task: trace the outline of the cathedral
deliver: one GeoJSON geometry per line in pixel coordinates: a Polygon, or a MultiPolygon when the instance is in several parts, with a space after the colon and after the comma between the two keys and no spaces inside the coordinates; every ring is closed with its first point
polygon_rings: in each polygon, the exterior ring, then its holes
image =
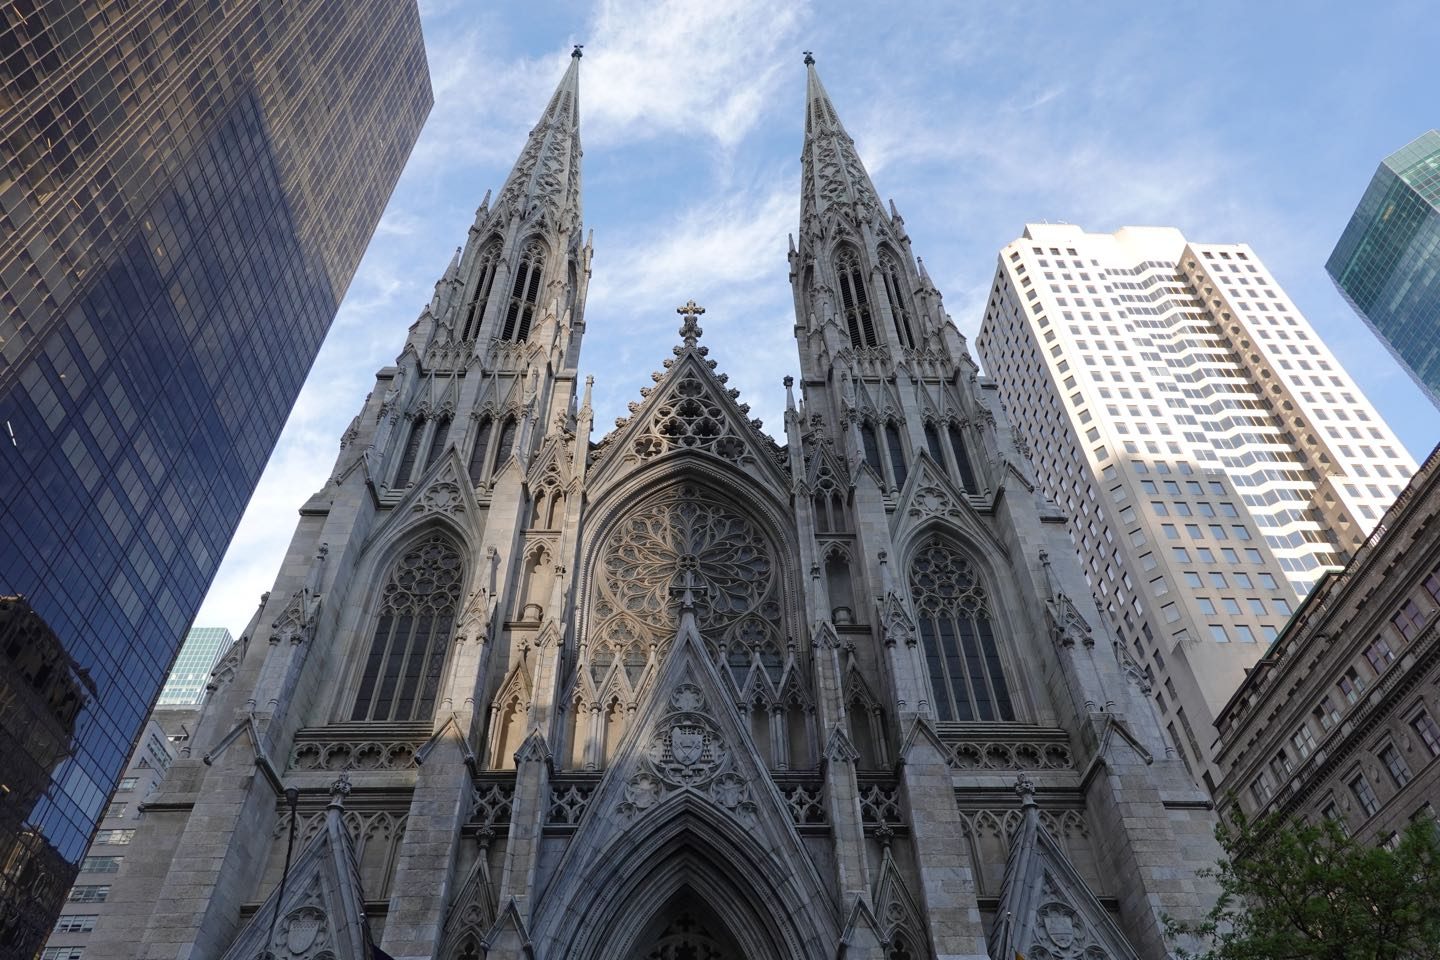
{"type": "Polygon", "coordinates": [[[912,247],[896,207],[881,201],[807,53],[800,217],[788,254],[801,382],[787,378],[782,444],[764,433],[704,342],[701,305],[679,306],[676,344],[613,430],[595,435],[590,380],[578,378],[593,248],[582,227],[578,48],[499,194],[481,204],[466,239],[342,438],[329,482],[305,502],[275,587],[216,670],[182,756],[151,798],[100,918],[86,960],[352,960],[386,956],[408,960],[1138,960],[1170,956],[1163,918],[1198,919],[1216,893],[1199,871],[1219,858],[1212,811],[1158,726],[1146,680],[1103,626],[1059,509],[1038,492],[1001,409],[912,247]]]}

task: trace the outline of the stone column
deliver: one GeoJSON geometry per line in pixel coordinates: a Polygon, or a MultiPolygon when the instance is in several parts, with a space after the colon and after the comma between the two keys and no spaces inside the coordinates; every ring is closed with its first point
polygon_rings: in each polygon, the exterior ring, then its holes
{"type": "Polygon", "coordinates": [[[452,897],[454,860],[462,829],[469,812],[471,791],[468,761],[471,756],[459,725],[447,720],[425,749],[419,767],[404,835],[396,857],[391,896],[381,947],[396,960],[431,960],[443,934],[446,909],[452,897]]]}
{"type": "Polygon", "coordinates": [[[901,785],[905,795],[917,870],[920,877],[924,912],[933,949],[938,960],[989,960],[977,896],[977,886],[968,853],[945,750],[926,717],[916,718],[902,747],[901,785]]]}

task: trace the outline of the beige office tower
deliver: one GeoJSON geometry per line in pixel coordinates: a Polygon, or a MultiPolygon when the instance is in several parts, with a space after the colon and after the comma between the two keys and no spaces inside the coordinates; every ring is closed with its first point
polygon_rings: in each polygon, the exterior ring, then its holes
{"type": "Polygon", "coordinates": [[[1322,571],[1345,563],[1416,469],[1412,458],[1247,244],[1193,244],[1174,228],[1126,227],[1113,234],[1093,234],[1073,225],[1030,224],[1021,238],[1003,248],[976,347],[987,372],[998,384],[1021,450],[1030,457],[1044,491],[1069,513],[1071,536],[1095,594],[1143,675],[1172,740],[1196,776],[1213,788],[1213,719],[1322,571]]]}

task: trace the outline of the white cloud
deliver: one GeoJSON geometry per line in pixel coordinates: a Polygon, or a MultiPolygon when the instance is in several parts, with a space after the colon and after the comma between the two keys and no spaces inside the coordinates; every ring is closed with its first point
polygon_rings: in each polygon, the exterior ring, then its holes
{"type": "Polygon", "coordinates": [[[779,86],[786,50],[794,49],[805,10],[804,4],[776,4],[760,0],[733,0],[701,4],[688,2],[648,3],[637,0],[606,0],[592,23],[584,67],[587,140],[598,143],[654,138],[670,133],[704,133],[726,147],[733,147],[756,123],[779,86]]]}

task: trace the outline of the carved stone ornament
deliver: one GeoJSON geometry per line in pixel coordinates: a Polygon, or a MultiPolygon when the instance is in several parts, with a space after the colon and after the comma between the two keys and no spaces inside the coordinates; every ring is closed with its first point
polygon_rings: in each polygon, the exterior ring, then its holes
{"type": "Polygon", "coordinates": [[[1037,960],[1110,960],[1112,955],[1094,936],[1083,916],[1060,898],[1051,878],[1046,875],[1041,905],[1037,911],[1033,943],[1026,955],[1037,960]]]}
{"type": "Polygon", "coordinates": [[[1078,642],[1085,646],[1093,646],[1094,640],[1090,625],[1080,613],[1068,596],[1063,593],[1057,593],[1053,601],[1047,604],[1047,616],[1054,641],[1062,647],[1072,647],[1078,642]]]}
{"type": "Polygon", "coordinates": [[[678,684],[671,693],[666,713],[654,724],[649,742],[641,754],[639,767],[627,782],[619,810],[624,815],[634,817],[655,806],[670,793],[686,789],[702,791],[716,804],[747,821],[753,818],[755,811],[750,781],[736,767],[732,748],[715,722],[711,719],[703,692],[695,683],[687,681],[678,684]]]}
{"type": "Polygon", "coordinates": [[[458,485],[448,480],[431,484],[417,499],[413,507],[413,512],[421,515],[437,513],[453,516],[459,514],[463,508],[463,496],[458,485]]]}
{"type": "Polygon", "coordinates": [[[950,496],[938,485],[928,484],[917,489],[914,494],[909,509],[911,516],[918,519],[934,516],[954,517],[960,514],[950,496]]]}
{"type": "Polygon", "coordinates": [[[327,918],[322,911],[314,907],[303,907],[287,917],[284,924],[282,945],[292,956],[299,957],[308,955],[313,948],[323,948],[328,940],[327,918]]]}

